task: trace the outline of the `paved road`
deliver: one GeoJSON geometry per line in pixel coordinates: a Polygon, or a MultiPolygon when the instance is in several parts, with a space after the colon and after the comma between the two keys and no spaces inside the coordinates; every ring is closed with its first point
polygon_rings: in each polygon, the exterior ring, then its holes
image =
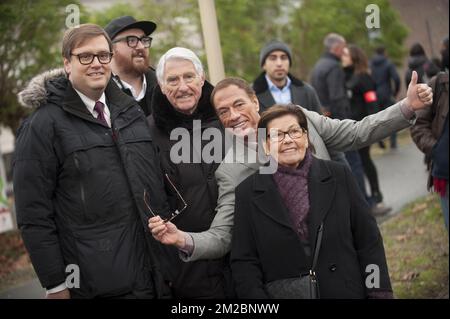
{"type": "Polygon", "coordinates": [[[423,162],[423,155],[412,142],[410,144],[402,146],[397,150],[388,152],[383,155],[378,157],[374,160],[379,176],[380,188],[384,197],[384,202],[393,209],[390,215],[396,214],[407,204],[427,194],[426,184],[428,176],[425,165],[423,162]]]}
{"type": "Polygon", "coordinates": [[[0,293],[0,299],[41,299],[45,297],[45,290],[41,286],[37,278],[17,287],[11,289],[5,292],[0,293]]]}
{"type": "MultiPolygon", "coordinates": [[[[413,143],[402,146],[394,152],[390,152],[378,157],[374,160],[378,171],[381,189],[384,196],[385,203],[394,208],[389,216],[392,216],[400,211],[403,206],[414,200],[427,194],[426,185],[427,175],[423,161],[423,156],[417,149],[413,143]]],[[[37,279],[35,279],[23,285],[9,290],[5,292],[0,293],[0,299],[9,298],[15,298],[19,299],[28,298],[43,298],[45,294],[37,279]]],[[[386,220],[383,216],[378,222],[386,220]]]]}

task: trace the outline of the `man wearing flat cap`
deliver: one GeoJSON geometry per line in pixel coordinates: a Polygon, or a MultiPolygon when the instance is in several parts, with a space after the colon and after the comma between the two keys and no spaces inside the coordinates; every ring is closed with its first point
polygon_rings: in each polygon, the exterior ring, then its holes
{"type": "Polygon", "coordinates": [[[275,104],[287,104],[291,103],[300,105],[306,109],[319,112],[320,107],[320,103],[316,93],[312,86],[293,76],[289,71],[292,61],[292,56],[290,48],[283,42],[276,40],[272,40],[263,47],[260,52],[260,65],[264,71],[254,80],[253,86],[260,104],[260,113],[275,104]]]}
{"type": "Polygon", "coordinates": [[[152,112],[150,107],[153,88],[157,83],[155,71],[150,65],[149,58],[149,49],[153,40],[150,36],[156,28],[156,23],[149,21],[138,21],[134,18],[130,16],[123,16],[112,20],[104,29],[112,40],[114,57],[111,64],[113,74],[113,78],[122,91],[131,96],[137,101],[147,117],[152,112]]]}

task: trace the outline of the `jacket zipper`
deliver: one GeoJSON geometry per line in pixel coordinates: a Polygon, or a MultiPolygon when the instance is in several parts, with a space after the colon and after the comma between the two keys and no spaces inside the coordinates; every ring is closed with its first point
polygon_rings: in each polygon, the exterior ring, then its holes
{"type": "MultiPolygon", "coordinates": [[[[80,180],[80,194],[83,207],[84,219],[87,220],[87,211],[86,206],[85,191],[83,183],[81,179],[80,180]]],[[[77,154],[78,153],[74,153],[74,160],[75,166],[80,173],[81,176],[81,173],[79,161],[77,154]]]]}

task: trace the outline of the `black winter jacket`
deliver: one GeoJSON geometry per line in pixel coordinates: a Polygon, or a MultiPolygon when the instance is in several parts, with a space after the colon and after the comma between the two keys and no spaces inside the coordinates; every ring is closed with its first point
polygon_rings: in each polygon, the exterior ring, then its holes
{"type": "MultiPolygon", "coordinates": [[[[321,298],[339,298],[343,299],[366,298],[376,291],[392,292],[382,239],[375,220],[369,213],[369,208],[350,171],[346,166],[332,161],[313,159],[308,181],[310,208],[308,215],[309,242],[315,244],[319,227],[323,221],[323,238],[317,262],[316,270],[321,298]],[[366,278],[374,270],[368,270],[367,265],[377,265],[379,270],[379,289],[366,287],[366,278]]],[[[286,206],[271,175],[255,173],[242,182],[236,189],[235,218],[231,255],[231,268],[238,298],[252,299],[269,298],[263,284],[277,280],[297,277],[301,274],[308,273],[311,263],[311,256],[307,255],[296,231],[293,226],[286,206]]]]}
{"type": "Polygon", "coordinates": [[[371,76],[367,73],[355,74],[353,68],[349,67],[345,68],[347,93],[349,97],[351,106],[351,119],[359,121],[368,115],[373,114],[379,111],[375,84],[371,76]]]}
{"type": "MultiPolygon", "coordinates": [[[[223,128],[216,116],[214,109],[210,102],[210,96],[213,88],[211,84],[205,81],[196,111],[189,116],[176,111],[161,91],[159,86],[155,87],[152,104],[152,115],[148,118],[151,128],[152,135],[160,153],[161,170],[168,175],[188,205],[187,209],[171,221],[180,229],[189,232],[199,232],[208,230],[215,215],[218,195],[218,189],[214,174],[224,155],[222,143],[210,136],[202,138],[202,134],[209,128],[215,129],[222,134],[223,128]],[[181,140],[188,141],[189,149],[181,150],[179,154],[187,156],[188,162],[174,163],[171,158],[171,148],[181,144],[181,140]],[[217,154],[216,162],[206,163],[201,157],[206,145],[215,140],[216,150],[223,150],[217,154]],[[183,137],[177,135],[175,140],[170,140],[170,133],[175,129],[184,129],[183,137]],[[193,120],[200,120],[201,124],[193,124],[193,120]]],[[[201,260],[187,263],[182,261],[176,248],[165,246],[169,262],[165,268],[167,272],[166,276],[169,281],[175,298],[223,298],[227,296],[226,286],[229,282],[228,257],[212,260],[201,260]]],[[[182,206],[173,189],[170,185],[166,186],[173,209],[182,206]]]]}
{"type": "Polygon", "coordinates": [[[169,212],[157,158],[147,122],[141,109],[134,100],[121,92],[111,79],[105,91],[106,101],[111,113],[112,130],[93,117],[63,73],[53,72],[34,80],[20,96],[23,105],[38,107],[23,123],[18,131],[13,171],[18,224],[35,270],[43,287],[53,287],[65,281],[67,264],[77,264],[80,270],[80,288],[71,290],[72,296],[85,298],[102,297],[115,297],[130,293],[137,297],[161,297],[164,289],[158,260],[153,249],[151,236],[146,232],[148,215],[144,207],[143,190],[147,189],[150,193],[153,203],[163,215],[169,212]]]}
{"type": "Polygon", "coordinates": [[[395,67],[393,63],[388,60],[384,55],[376,54],[370,62],[371,74],[376,86],[376,90],[380,105],[383,109],[393,104],[394,98],[398,93],[400,89],[400,79],[395,67]]]}
{"type": "Polygon", "coordinates": [[[319,97],[321,103],[324,108],[331,112],[331,118],[344,119],[349,118],[350,112],[349,100],[346,95],[345,87],[344,83],[345,79],[345,75],[338,58],[329,53],[324,53],[313,68],[310,82],[316,91],[319,97]]]}

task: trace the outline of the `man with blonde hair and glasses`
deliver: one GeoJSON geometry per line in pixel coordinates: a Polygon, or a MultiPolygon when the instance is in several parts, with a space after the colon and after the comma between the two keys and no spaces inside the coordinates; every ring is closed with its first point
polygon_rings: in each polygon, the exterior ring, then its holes
{"type": "Polygon", "coordinates": [[[111,79],[112,43],[105,31],[97,25],[84,24],[66,31],[62,46],[63,70],[54,70],[38,76],[18,95],[23,106],[36,109],[23,123],[18,131],[13,171],[17,217],[20,230],[35,270],[42,285],[47,290],[47,298],[161,298],[166,290],[159,272],[159,261],[151,246],[156,244],[144,227],[149,216],[142,195],[145,188],[148,192],[153,206],[163,216],[169,213],[158,161],[146,118],[135,100],[123,93],[111,79]]]}
{"type": "Polygon", "coordinates": [[[152,39],[151,35],[157,27],[155,23],[151,21],[137,21],[133,16],[121,16],[110,21],[105,29],[112,41],[113,47],[114,58],[111,64],[113,78],[122,91],[131,96],[137,101],[143,110],[146,116],[152,113],[150,107],[153,89],[157,83],[155,71],[150,64],[149,50],[152,43],[152,39]]]}

